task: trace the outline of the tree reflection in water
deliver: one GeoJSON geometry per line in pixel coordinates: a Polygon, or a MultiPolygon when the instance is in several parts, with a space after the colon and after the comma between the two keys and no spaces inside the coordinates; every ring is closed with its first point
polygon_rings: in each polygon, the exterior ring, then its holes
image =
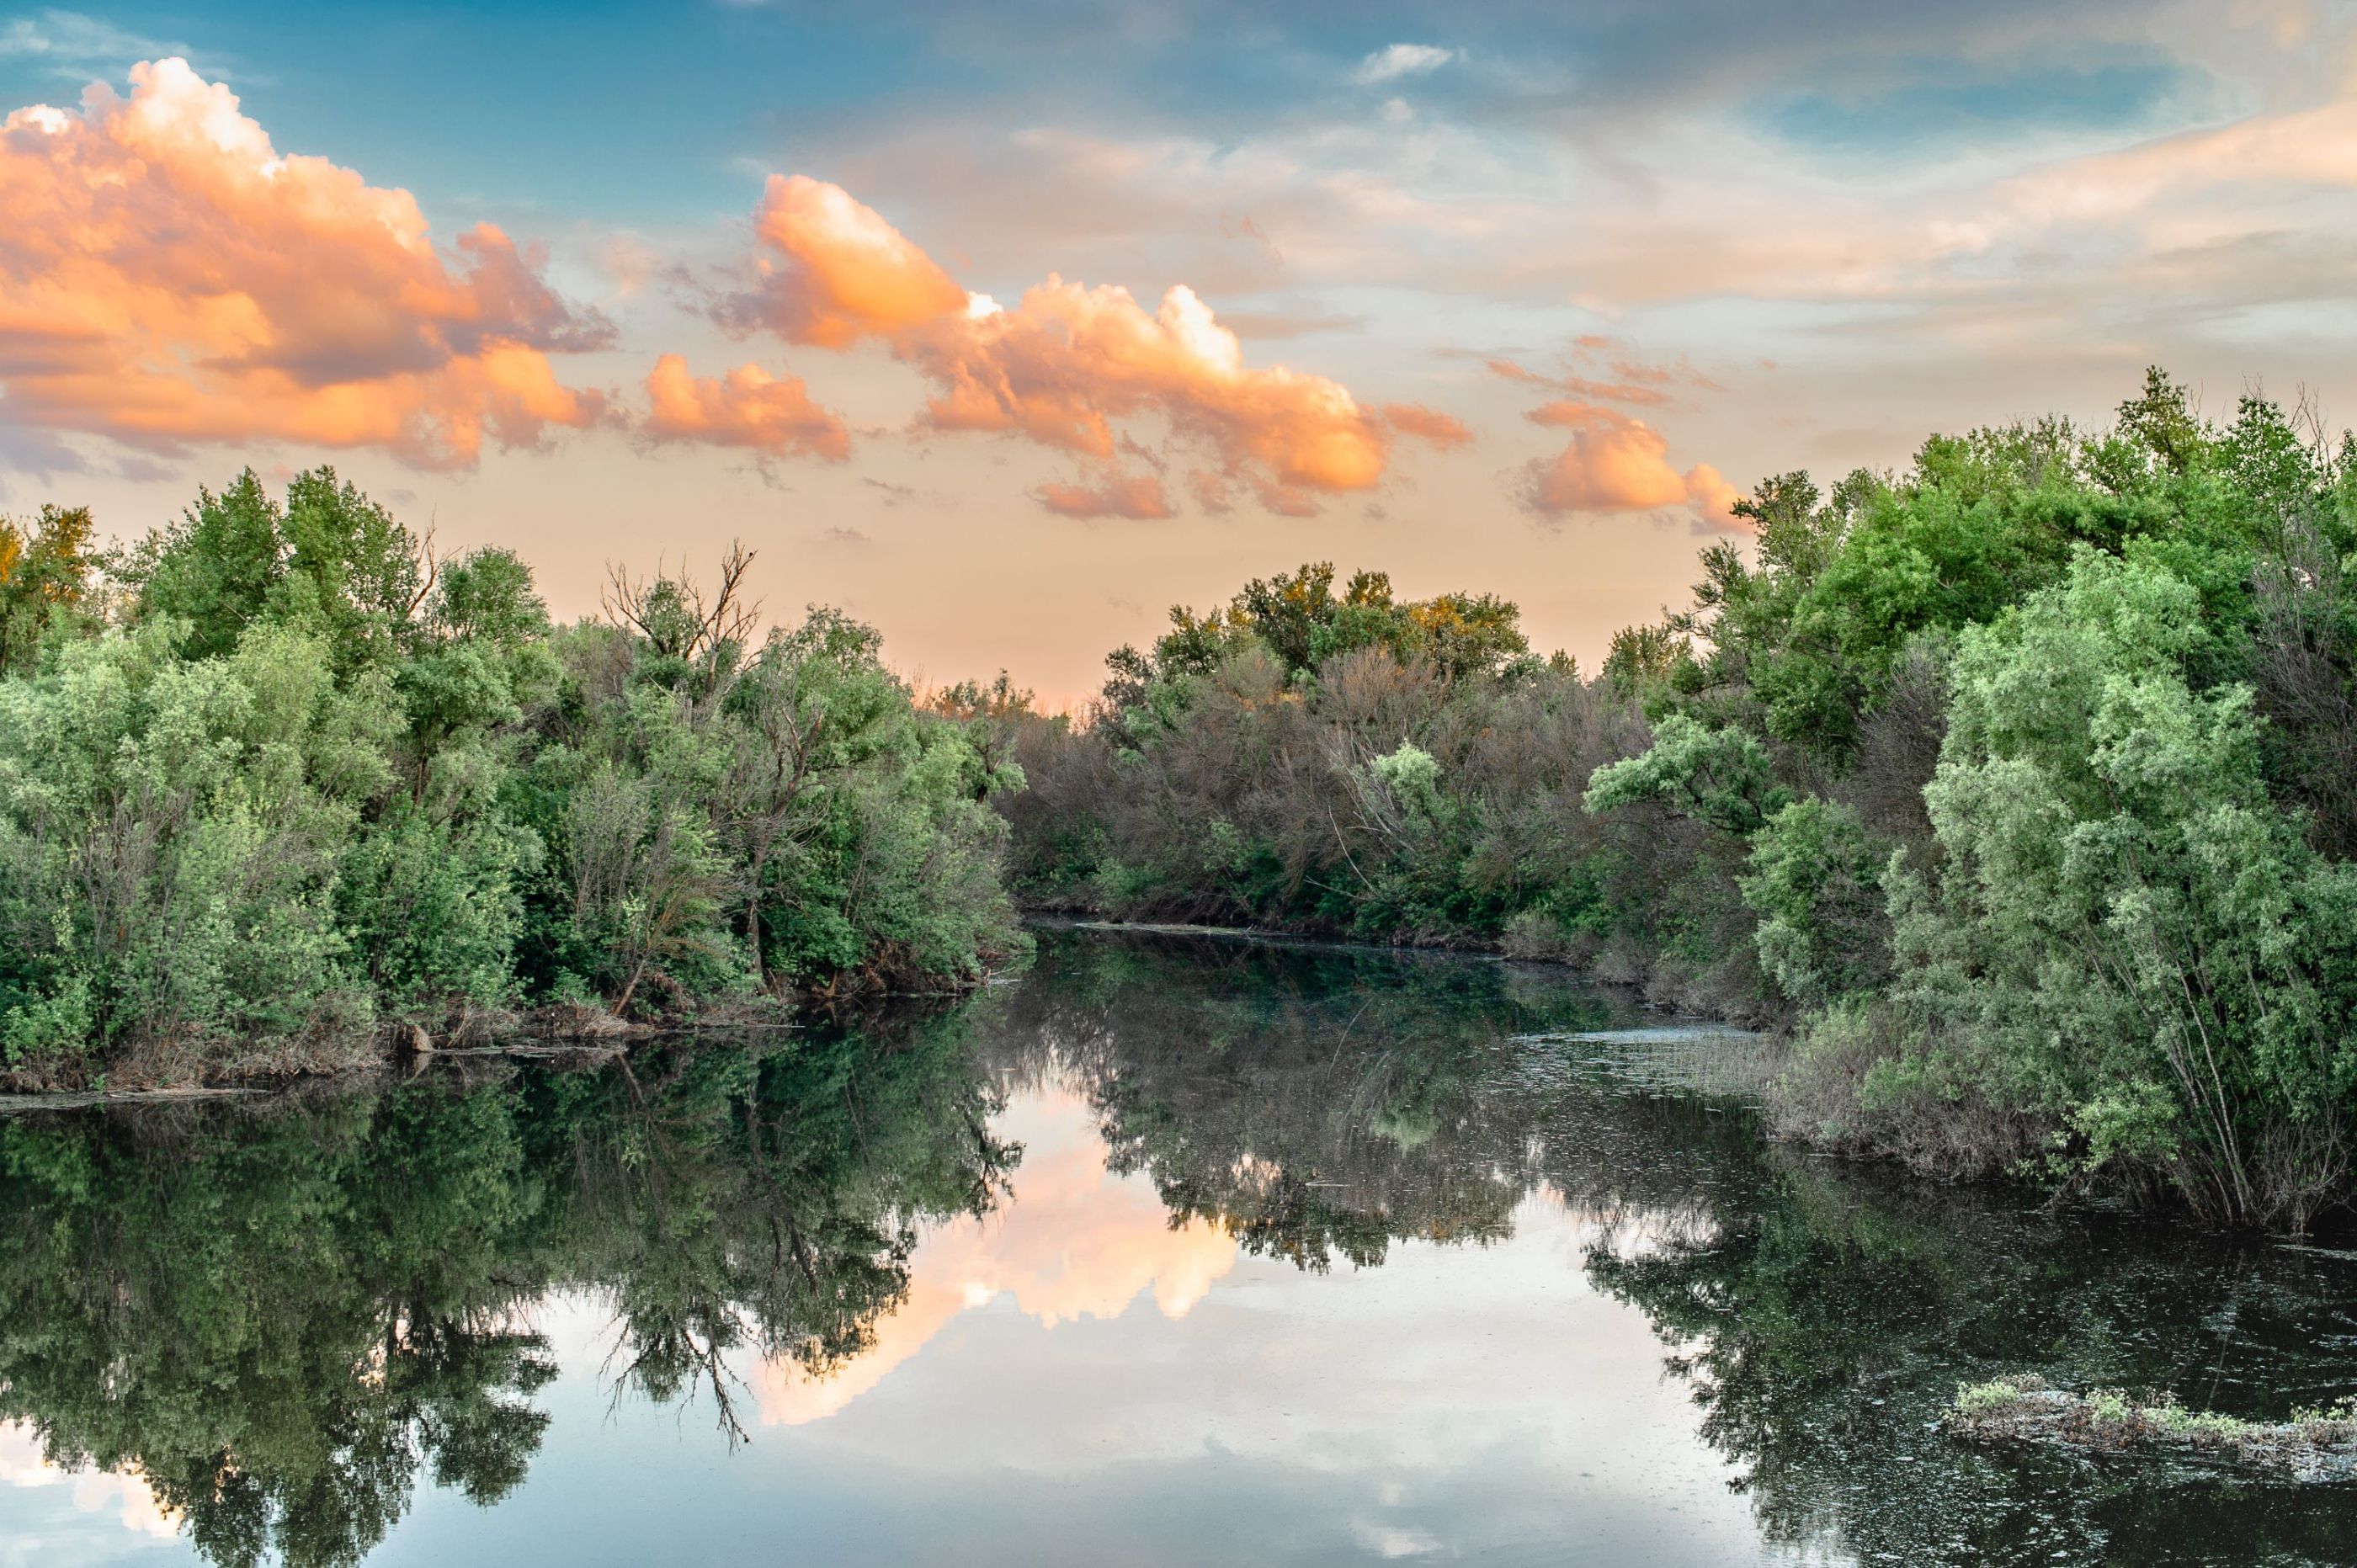
{"type": "Polygon", "coordinates": [[[614,1385],[660,1400],[712,1399],[724,1429],[737,1433],[729,1353],[745,1348],[819,1372],[859,1353],[906,1286],[906,1260],[923,1222],[996,1203],[1017,1154],[986,1131],[997,1102],[953,1018],[753,1055],[736,1044],[636,1058],[631,1071],[506,1071],[247,1108],[207,1104],[132,1113],[20,1116],[0,1125],[0,1204],[12,1219],[0,1267],[0,1416],[31,1422],[51,1463],[136,1472],[210,1560],[357,1563],[403,1515],[420,1471],[484,1504],[521,1482],[549,1419],[529,1399],[556,1370],[526,1310],[552,1289],[590,1290],[609,1298],[619,1322],[614,1385]]]}
{"type": "Polygon", "coordinates": [[[1087,1086],[1116,1165],[1148,1172],[1173,1215],[1212,1218],[1249,1250],[1324,1270],[1338,1257],[1372,1266],[1401,1239],[1479,1245],[1503,1237],[1528,1193],[1552,1191],[1584,1226],[1586,1271],[1598,1289],[1643,1311],[1701,1410],[1701,1435],[1727,1458],[1770,1541],[1901,1563],[2341,1562],[2357,1535],[2357,1494],[2042,1453],[1994,1454],[1960,1448],[1936,1424],[1958,1382],[2030,1366],[2072,1385],[2176,1389],[2200,1406],[2273,1418],[2357,1391],[2357,1257],[2220,1240],[2117,1217],[2040,1210],[2020,1191],[1947,1189],[1767,1144],[1749,1107],[1703,1094],[1666,1092],[1612,1050],[1517,1043],[1516,1036],[1626,1028],[1629,1006],[1545,971],[1357,951],[1069,938],[1043,943],[1039,974],[1016,994],[1001,1037],[1018,1077],[1049,1061],[1087,1086]]]}
{"type": "Polygon", "coordinates": [[[1214,1226],[1243,1251],[1313,1271],[1379,1266],[1402,1243],[1487,1246],[1558,1198],[1579,1230],[1587,1280],[1648,1318],[1770,1541],[1903,1562],[2334,1561],[2357,1531],[2352,1496],[2050,1455],[1961,1450],[1932,1424],[1957,1380],[2031,1366],[2065,1383],[2177,1388],[2201,1405],[2266,1415],[2357,1388],[2357,1268],[2340,1256],[2214,1243],[2098,1216],[2028,1212],[2020,1194],[1937,1190],[1769,1146],[1743,1104],[1662,1088],[1659,1061],[1561,1036],[1629,1026],[1631,1006],[1549,971],[1350,950],[1051,931],[1033,973],[944,1015],[798,1036],[780,1047],[717,1040],[633,1055],[629,1071],[511,1068],[291,1101],[14,1118],[0,1124],[0,1416],[29,1423],[53,1462],[137,1474],[215,1562],[354,1563],[404,1515],[420,1475],[490,1504],[522,1483],[549,1421],[533,1397],[556,1370],[529,1310],[551,1291],[591,1292],[614,1312],[613,1393],[710,1406],[730,1439],[741,1434],[739,1372],[757,1358],[806,1383],[857,1360],[907,1301],[920,1239],[1024,1199],[1020,1151],[993,1128],[1010,1098],[1050,1087],[1096,1120],[1109,1170],[1149,1179],[1169,1226],[1214,1226]]]}

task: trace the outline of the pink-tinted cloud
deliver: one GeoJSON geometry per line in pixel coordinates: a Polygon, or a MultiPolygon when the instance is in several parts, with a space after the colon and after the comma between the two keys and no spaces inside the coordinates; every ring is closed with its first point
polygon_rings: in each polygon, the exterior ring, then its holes
{"type": "Polygon", "coordinates": [[[2130,213],[2220,188],[2245,193],[2255,188],[2304,188],[2327,190],[2357,188],[2357,92],[2296,112],[2255,114],[2226,125],[2153,140],[2122,150],[2072,159],[2016,177],[2001,188],[2006,202],[2018,215],[2040,222],[2114,220],[2130,213]]]}
{"type": "Polygon", "coordinates": [[[1235,501],[1234,486],[1226,477],[1214,470],[1200,468],[1189,471],[1188,485],[1198,507],[1207,513],[1221,515],[1232,510],[1235,501]]]}
{"type": "Polygon", "coordinates": [[[1033,493],[1048,511],[1077,519],[1121,518],[1143,521],[1165,520],[1177,515],[1159,478],[1153,474],[1125,474],[1111,472],[1088,484],[1048,483],[1033,493]]]}
{"type": "Polygon", "coordinates": [[[766,328],[792,341],[841,349],[866,336],[881,339],[934,385],[920,422],[933,430],[1005,433],[1102,461],[1117,452],[1120,423],[1145,414],[1162,417],[1174,438],[1209,451],[1222,475],[1254,490],[1272,510],[1314,510],[1316,495],[1371,489],[1386,468],[1389,433],[1383,419],[1331,380],[1285,368],[1246,368],[1238,338],[1189,287],[1174,285],[1151,313],[1119,286],[1088,287],[1051,275],[1009,309],[962,290],[924,252],[839,188],[798,177],[772,179],[756,224],[766,251],[750,283],[720,301],[715,314],[736,328],[766,328]]]}
{"type": "Polygon", "coordinates": [[[1743,493],[1709,464],[1696,464],[1684,474],[1689,501],[1695,506],[1699,521],[1725,532],[1751,532],[1753,524],[1733,512],[1735,503],[1743,499],[1743,493]]]}
{"type": "Polygon", "coordinates": [[[1402,435],[1422,439],[1444,450],[1469,445],[1473,439],[1472,433],[1461,421],[1448,413],[1415,403],[1394,403],[1384,406],[1383,415],[1392,428],[1402,435]]]}
{"type": "Polygon", "coordinates": [[[663,354],[644,382],[651,407],[644,429],[653,439],[747,447],[772,456],[804,455],[839,461],[849,456],[849,432],[842,417],[814,402],[799,378],[771,376],[756,364],[746,364],[719,378],[694,377],[680,354],[663,354]]]}
{"type": "Polygon", "coordinates": [[[1653,364],[1628,357],[1618,339],[1590,333],[1575,338],[1566,358],[1574,363],[1606,359],[1609,380],[1573,372],[1552,377],[1531,370],[1510,359],[1490,358],[1484,365],[1492,374],[1521,383],[1547,386],[1586,402],[1664,408],[1678,402],[1674,387],[1684,386],[1706,391],[1724,391],[1716,381],[1682,360],[1675,364],[1653,364]]]}
{"type": "Polygon", "coordinates": [[[1684,362],[1660,366],[1635,360],[1616,338],[1592,334],[1575,338],[1566,358],[1575,362],[1607,359],[1616,381],[1602,381],[1574,374],[1548,377],[1503,358],[1486,360],[1487,369],[1504,379],[1565,393],[1525,413],[1533,424],[1570,431],[1570,443],[1552,458],[1535,461],[1525,467],[1522,496],[1528,509],[1550,519],[1578,512],[1619,513],[1686,508],[1706,526],[1733,531],[1744,526],[1730,510],[1738,494],[1714,467],[1699,463],[1682,472],[1670,463],[1667,437],[1616,403],[1651,408],[1672,404],[1671,385],[1717,386],[1710,379],[1684,362]]]}
{"type": "Polygon", "coordinates": [[[1555,401],[1527,413],[1532,422],[1570,430],[1570,443],[1553,458],[1534,462],[1526,472],[1524,496],[1531,509],[1549,518],[1577,512],[1631,512],[1691,506],[1699,521],[1727,529],[1738,524],[1729,510],[1736,494],[1714,467],[1698,464],[1682,473],[1669,463],[1667,438],[1640,420],[1617,411],[1567,401],[1555,401]]]}
{"type": "Polygon", "coordinates": [[[554,427],[585,427],[606,417],[602,395],[562,384],[548,356],[607,346],[612,328],[599,315],[569,307],[542,279],[538,259],[488,223],[462,234],[449,252],[434,245],[414,199],[319,157],[280,154],[225,87],[201,80],[181,59],[135,66],[129,99],[94,85],[73,112],[37,105],[9,114],[0,135],[0,380],[10,421],[168,449],[184,443],[265,439],[384,449],[420,467],[470,467],[487,438],[507,446],[535,445],[554,427]]]}

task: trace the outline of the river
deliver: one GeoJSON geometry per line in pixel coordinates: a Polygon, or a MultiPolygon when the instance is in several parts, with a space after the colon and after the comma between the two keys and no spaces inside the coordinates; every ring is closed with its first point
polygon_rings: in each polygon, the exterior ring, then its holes
{"type": "Polygon", "coordinates": [[[1750,1042],[1676,1026],[1558,971],[1467,958],[1047,928],[1034,968],[951,1010],[745,1039],[670,1041],[604,1066],[468,1058],[407,1079],[223,1101],[7,1115],[0,1135],[0,1562],[334,1563],[2343,1563],[2357,1548],[2357,1495],[2133,1457],[1965,1447],[1938,1423],[1959,1381],[2032,1369],[2069,1387],[2169,1388],[2198,1406],[2270,1419],[2357,1391],[2357,1252],[2219,1240],[2005,1189],[1945,1189],[1769,1143],[1747,1098],[1750,1042]]]}

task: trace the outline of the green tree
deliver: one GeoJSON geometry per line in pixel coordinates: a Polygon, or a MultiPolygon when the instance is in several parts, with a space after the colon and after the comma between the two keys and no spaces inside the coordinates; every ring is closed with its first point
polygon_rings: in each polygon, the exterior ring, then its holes
{"type": "Polygon", "coordinates": [[[2266,793],[2247,688],[2197,689],[2187,678],[2208,637],[2195,590],[2163,568],[2082,551],[2064,582],[1960,640],[1948,746],[1927,799],[1945,858],[1934,883],[1899,870],[1893,891],[1903,970],[1898,993],[1941,1070],[1963,1070],[2061,1118],[2081,1165],[2144,1165],[2166,1176],[2197,1208],[2225,1221],[2302,1224],[2347,1179],[2347,1122],[2357,1106],[2357,866],[2323,861],[2266,793]]]}
{"type": "Polygon", "coordinates": [[[88,508],[63,509],[45,505],[29,526],[0,517],[0,679],[30,672],[45,640],[59,628],[75,628],[86,619],[98,564],[92,546],[94,522],[88,508]]]}

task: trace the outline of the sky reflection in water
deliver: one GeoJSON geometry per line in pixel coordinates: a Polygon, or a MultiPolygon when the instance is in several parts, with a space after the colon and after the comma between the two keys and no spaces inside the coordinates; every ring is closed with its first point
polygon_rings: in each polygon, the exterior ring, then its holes
{"type": "Polygon", "coordinates": [[[2326,1254],[2224,1249],[2088,1217],[2026,1215],[2011,1195],[1939,1192],[1762,1147],[1740,1107],[1664,1092],[1677,1040],[1566,1041],[1634,1022],[1631,1008],[1551,974],[1490,964],[1056,933],[1026,981],[877,1045],[807,1041],[787,1058],[649,1064],[644,1091],[538,1070],[495,1084],[425,1083],[276,1115],[221,1111],[2,1126],[22,1233],[1,1264],[9,1424],[0,1428],[0,1562],[238,1560],[258,1541],[372,1563],[682,1562],[1198,1562],[2328,1561],[2357,1520],[2350,1498],[1958,1449],[1927,1424],[1959,1376],[2035,1364],[2073,1381],[2168,1382],[2220,1409],[2270,1410],[2357,1380],[2356,1264],[2326,1254]],[[267,1197],[197,1219],[221,1250],[199,1262],[255,1315],[313,1274],[350,1282],[272,1335],[321,1339],[314,1363],[351,1373],[269,1383],[273,1353],[190,1306],[160,1199],[235,1159],[267,1197]],[[214,1442],[255,1481],[243,1514],[207,1499],[214,1442]],[[80,1366],[135,1368],[140,1387],[87,1401],[80,1366]],[[116,1463],[68,1474],[43,1455],[49,1432],[116,1463]]]}

